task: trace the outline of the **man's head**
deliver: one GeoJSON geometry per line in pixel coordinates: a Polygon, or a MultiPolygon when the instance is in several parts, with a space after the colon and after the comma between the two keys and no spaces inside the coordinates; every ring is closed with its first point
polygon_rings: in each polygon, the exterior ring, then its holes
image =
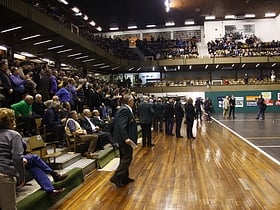
{"type": "Polygon", "coordinates": [[[126,104],[132,108],[134,105],[134,99],[132,95],[128,94],[127,94],[123,96],[123,103],[126,104]]]}
{"type": "Polygon", "coordinates": [[[91,116],[92,118],[92,112],[88,109],[84,109],[83,111],[83,115],[90,118],[91,116]]]}

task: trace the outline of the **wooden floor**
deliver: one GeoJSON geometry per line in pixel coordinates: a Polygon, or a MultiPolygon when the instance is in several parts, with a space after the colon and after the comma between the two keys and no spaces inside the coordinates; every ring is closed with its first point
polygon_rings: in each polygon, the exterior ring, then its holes
{"type": "Polygon", "coordinates": [[[144,148],[140,145],[134,152],[134,158],[130,170],[131,177],[136,181],[122,188],[115,187],[109,180],[113,172],[96,171],[86,179],[83,185],[53,209],[71,209],[88,210],[92,209],[109,210],[119,209],[152,210],[219,209],[223,210],[230,209],[280,209],[280,166],[255,148],[246,143],[216,122],[210,123],[203,123],[199,125],[196,140],[178,139],[172,136],[167,136],[163,133],[153,132],[153,138],[156,146],[152,148],[144,148]]]}

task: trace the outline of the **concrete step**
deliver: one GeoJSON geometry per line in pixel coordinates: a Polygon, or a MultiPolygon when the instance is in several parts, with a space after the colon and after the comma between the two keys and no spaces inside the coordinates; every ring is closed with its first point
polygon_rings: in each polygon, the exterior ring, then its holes
{"type": "Polygon", "coordinates": [[[66,153],[56,158],[55,164],[54,164],[52,159],[51,165],[53,169],[57,170],[61,170],[67,167],[81,159],[81,154],[79,153],[67,152],[69,153],[66,153]]]}
{"type": "Polygon", "coordinates": [[[84,176],[88,175],[90,173],[94,170],[96,170],[97,166],[96,160],[95,159],[91,159],[83,158],[79,160],[74,163],[63,169],[63,171],[69,171],[74,168],[82,168],[84,176]]]}

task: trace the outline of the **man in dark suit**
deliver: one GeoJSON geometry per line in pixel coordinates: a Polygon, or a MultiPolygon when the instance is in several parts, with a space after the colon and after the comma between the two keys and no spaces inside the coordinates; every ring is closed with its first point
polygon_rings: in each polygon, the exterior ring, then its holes
{"type": "Polygon", "coordinates": [[[120,162],[115,174],[111,177],[110,181],[120,187],[124,186],[129,183],[135,181],[129,177],[129,167],[131,163],[133,155],[133,150],[132,146],[137,144],[137,124],[134,116],[132,110],[134,103],[134,98],[130,95],[124,95],[123,100],[124,105],[118,110],[115,116],[114,133],[113,137],[115,141],[119,144],[120,158],[120,162]]]}
{"type": "Polygon", "coordinates": [[[184,115],[184,111],[182,107],[182,105],[180,101],[180,97],[177,97],[176,100],[174,111],[175,111],[176,127],[176,137],[179,138],[183,138],[180,133],[182,122],[184,115]]]}
{"type": "Polygon", "coordinates": [[[148,97],[144,96],[144,99],[142,103],[138,106],[137,111],[139,118],[141,126],[142,134],[142,141],[143,147],[146,147],[146,145],[151,146],[155,146],[152,142],[151,137],[152,139],[151,132],[151,127],[154,114],[154,110],[153,109],[152,104],[148,103],[148,97]]]}

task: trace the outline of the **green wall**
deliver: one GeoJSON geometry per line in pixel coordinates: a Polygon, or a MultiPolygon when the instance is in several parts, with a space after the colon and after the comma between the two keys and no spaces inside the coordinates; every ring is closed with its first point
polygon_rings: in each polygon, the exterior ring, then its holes
{"type": "Polygon", "coordinates": [[[257,96],[261,94],[261,92],[271,92],[273,102],[273,106],[268,106],[266,112],[280,112],[280,106],[275,106],[275,102],[278,98],[278,93],[280,93],[280,89],[279,91],[271,90],[258,91],[260,90],[256,91],[233,91],[227,92],[229,91],[213,92],[205,92],[205,97],[209,97],[212,101],[215,114],[216,113],[222,113],[222,108],[220,107],[218,107],[218,102],[217,98],[220,97],[229,96],[233,95],[236,97],[243,97],[244,99],[243,107],[236,107],[235,111],[238,113],[238,112],[243,113],[253,112],[257,112],[257,107],[250,107],[246,106],[246,96],[257,96]]]}

